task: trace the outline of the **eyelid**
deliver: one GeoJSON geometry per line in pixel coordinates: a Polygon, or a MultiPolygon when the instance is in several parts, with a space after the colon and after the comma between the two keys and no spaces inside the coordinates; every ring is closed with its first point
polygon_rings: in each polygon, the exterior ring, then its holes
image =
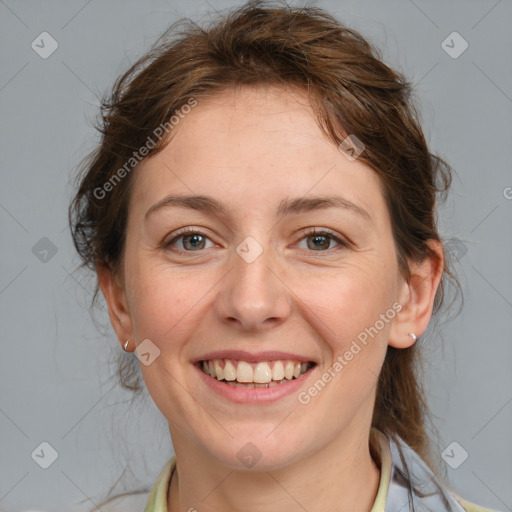
{"type": "MultiPolygon", "coordinates": [[[[296,244],[309,236],[318,235],[327,235],[338,244],[338,247],[328,249],[324,251],[307,251],[310,252],[327,253],[340,248],[347,248],[352,244],[349,241],[335,232],[327,228],[311,227],[302,232],[295,242],[296,244]]],[[[196,228],[193,226],[188,226],[178,230],[170,235],[164,238],[161,245],[165,249],[178,239],[189,234],[198,234],[210,240],[214,244],[216,244],[208,234],[201,228],[196,228]]],[[[205,251],[186,251],[176,248],[176,250],[190,254],[195,252],[200,253],[205,251]]]]}
{"type": "MultiPolygon", "coordinates": [[[[196,228],[192,226],[187,226],[176,231],[165,237],[160,245],[165,249],[166,248],[177,239],[190,234],[198,234],[204,237],[209,239],[212,243],[216,244],[212,239],[212,237],[201,228],[196,228]]],[[[181,248],[176,250],[189,253],[198,252],[202,251],[183,251],[181,248]]]]}
{"type": "MultiPolygon", "coordinates": [[[[328,235],[332,239],[336,241],[340,247],[347,248],[351,246],[351,242],[346,238],[327,228],[312,227],[314,228],[308,228],[303,232],[301,234],[297,241],[298,242],[302,241],[305,237],[316,235],[328,235]]],[[[309,251],[314,252],[324,253],[337,249],[333,248],[325,251],[309,251]]]]}

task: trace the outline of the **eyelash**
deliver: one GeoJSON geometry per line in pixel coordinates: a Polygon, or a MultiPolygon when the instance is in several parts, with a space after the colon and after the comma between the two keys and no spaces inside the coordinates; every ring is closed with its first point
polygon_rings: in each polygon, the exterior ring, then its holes
{"type": "MultiPolygon", "coordinates": [[[[301,241],[307,237],[316,236],[326,236],[338,243],[339,245],[338,249],[348,248],[349,244],[337,237],[331,231],[314,228],[309,228],[298,241],[301,241]]],[[[166,249],[179,239],[187,235],[193,234],[197,234],[209,239],[208,235],[197,229],[185,228],[184,230],[178,231],[172,239],[163,243],[163,248],[166,249]]],[[[178,251],[186,253],[200,252],[202,251],[186,251],[182,249],[177,249],[178,251]]],[[[331,250],[336,250],[336,248],[330,249],[316,251],[308,251],[311,252],[327,252],[331,250]]]]}

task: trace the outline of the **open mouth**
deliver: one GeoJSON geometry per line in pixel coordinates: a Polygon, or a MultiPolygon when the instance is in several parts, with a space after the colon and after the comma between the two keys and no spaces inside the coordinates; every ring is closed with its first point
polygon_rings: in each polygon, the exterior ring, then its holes
{"type": "Polygon", "coordinates": [[[276,386],[299,378],[304,374],[312,369],[316,364],[311,361],[305,362],[301,361],[281,360],[252,363],[240,360],[226,359],[214,359],[209,361],[204,360],[197,363],[200,369],[206,374],[213,378],[230,386],[248,388],[266,388],[276,386]]]}

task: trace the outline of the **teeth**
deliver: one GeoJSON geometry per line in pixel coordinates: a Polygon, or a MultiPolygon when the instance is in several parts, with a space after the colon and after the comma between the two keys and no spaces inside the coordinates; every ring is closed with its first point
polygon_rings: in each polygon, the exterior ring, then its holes
{"type": "Polygon", "coordinates": [[[293,362],[289,361],[286,363],[285,370],[285,377],[287,380],[291,380],[293,376],[294,372],[294,366],[293,362]]]}
{"type": "Polygon", "coordinates": [[[228,384],[234,387],[252,388],[256,387],[254,383],[241,383],[234,381],[236,382],[228,382],[228,384]]]}
{"type": "Polygon", "coordinates": [[[239,361],[236,374],[238,382],[243,383],[249,383],[253,382],[253,371],[252,366],[248,363],[244,361],[239,361]]]}
{"type": "Polygon", "coordinates": [[[281,361],[277,361],[274,365],[274,366],[272,370],[272,380],[277,381],[282,380],[284,377],[284,367],[282,362],[281,361]]]}
{"type": "Polygon", "coordinates": [[[269,383],[272,379],[272,371],[268,363],[264,362],[259,362],[256,366],[254,373],[253,379],[255,383],[269,383]]]}
{"type": "Polygon", "coordinates": [[[224,367],[224,379],[227,381],[233,381],[237,379],[237,372],[234,366],[231,362],[231,361],[227,360],[224,367]]]}
{"type": "Polygon", "coordinates": [[[299,377],[309,369],[311,363],[294,361],[274,361],[272,367],[270,362],[261,362],[254,364],[244,361],[222,360],[216,359],[202,362],[202,368],[204,372],[218,380],[225,381],[233,385],[243,387],[254,387],[258,388],[274,386],[284,381],[288,381],[299,377]]]}
{"type": "Polygon", "coordinates": [[[214,367],[216,374],[217,379],[219,380],[223,380],[224,378],[224,370],[221,368],[219,360],[214,360],[214,367]]]}

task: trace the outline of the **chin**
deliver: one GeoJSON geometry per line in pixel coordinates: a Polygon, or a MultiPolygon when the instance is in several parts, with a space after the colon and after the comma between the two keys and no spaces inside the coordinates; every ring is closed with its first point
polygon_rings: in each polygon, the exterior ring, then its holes
{"type": "Polygon", "coordinates": [[[300,458],[299,452],[304,449],[304,435],[302,441],[293,439],[283,430],[283,435],[269,434],[275,426],[269,429],[267,425],[261,429],[261,433],[255,432],[253,424],[240,429],[236,434],[231,437],[226,435],[223,442],[215,443],[215,451],[210,450],[211,457],[234,470],[268,471],[280,469],[290,464],[293,459],[300,458]]]}

